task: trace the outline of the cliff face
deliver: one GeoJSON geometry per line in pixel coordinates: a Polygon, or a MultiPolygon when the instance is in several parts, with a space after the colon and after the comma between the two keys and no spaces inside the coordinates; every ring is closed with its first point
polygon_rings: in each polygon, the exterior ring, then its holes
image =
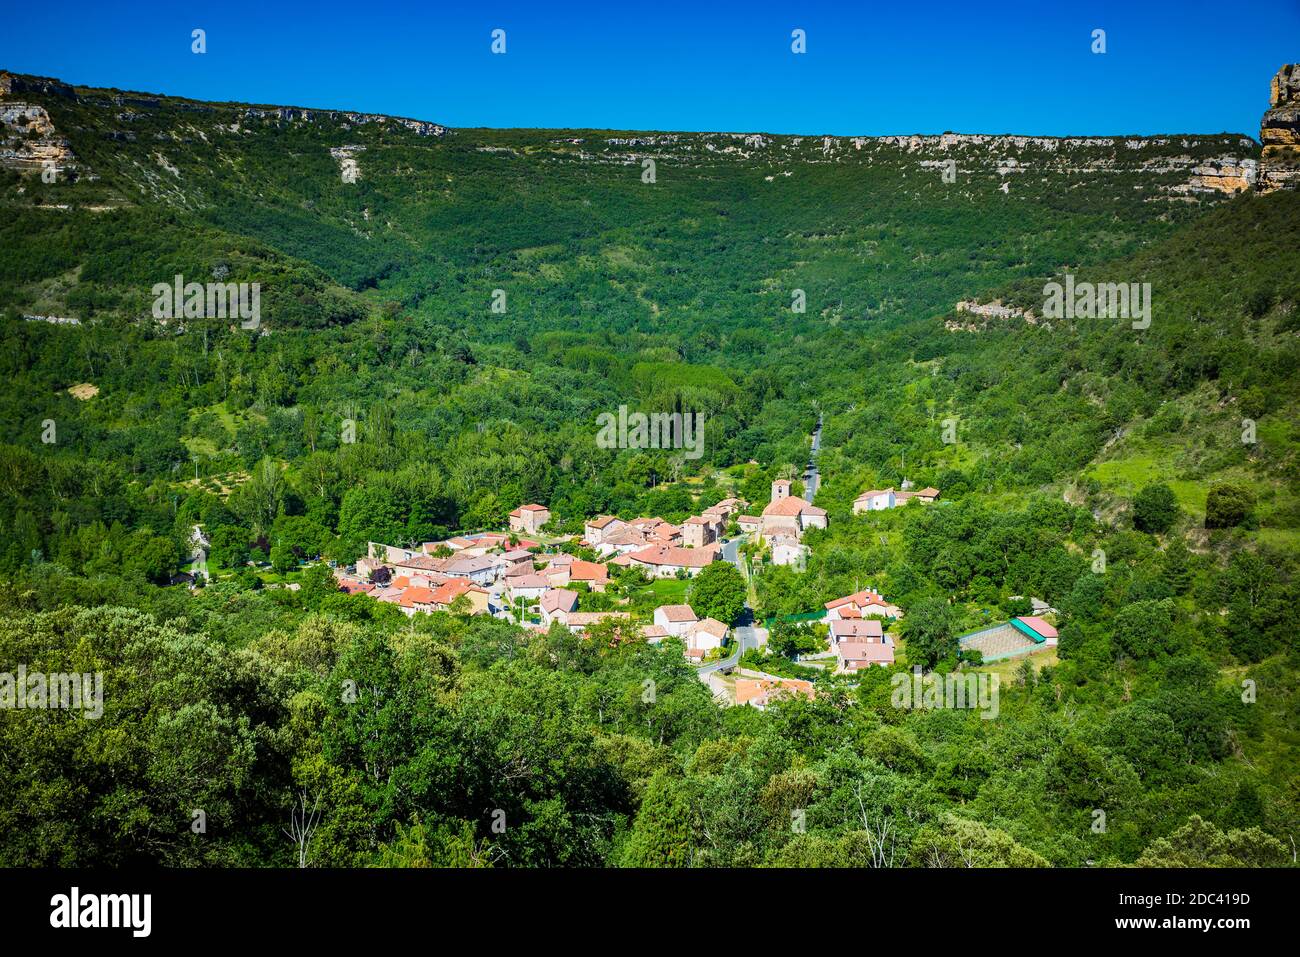
{"type": "MultiPolygon", "coordinates": [[[[54,162],[70,178],[100,182],[113,201],[136,202],[145,196],[193,209],[212,203],[212,192],[239,180],[241,189],[255,194],[279,174],[265,162],[281,148],[289,155],[329,158],[332,175],[349,184],[363,177],[375,187],[386,173],[393,175],[445,139],[504,159],[572,166],[638,166],[647,158],[704,174],[711,168],[752,169],[767,183],[781,184],[791,177],[823,177],[835,166],[851,182],[889,183],[894,193],[920,195],[937,184],[952,185],[954,193],[978,202],[995,192],[1015,196],[1053,190],[1071,193],[1074,201],[1123,195],[1168,204],[1215,202],[1257,185],[1258,146],[1248,137],[1227,134],[1142,137],[1055,137],[955,133],[867,137],[800,136],[718,132],[678,133],[594,131],[452,131],[435,123],[376,114],[237,103],[208,103],[172,96],[68,85],[56,79],[0,72],[0,166],[31,174],[54,162]],[[221,170],[223,183],[215,181],[211,171],[221,170]]],[[[325,171],[307,160],[317,176],[325,171]]]]}
{"type": "Polygon", "coordinates": [[[1262,116],[1260,137],[1262,148],[1258,178],[1258,188],[1262,193],[1281,188],[1300,189],[1300,64],[1286,64],[1274,76],[1271,86],[1271,108],[1262,116]]]}
{"type": "Polygon", "coordinates": [[[73,96],[71,88],[54,80],[0,73],[0,166],[26,173],[40,172],[49,165],[65,175],[76,175],[75,158],[67,140],[57,131],[46,109],[40,105],[18,97],[28,93],[43,96],[73,96]]]}
{"type": "Polygon", "coordinates": [[[70,179],[87,173],[80,167],[68,141],[57,129],[46,107],[64,103],[85,107],[114,118],[116,128],[103,132],[104,137],[121,142],[134,142],[138,135],[128,127],[138,119],[170,109],[174,115],[208,116],[222,120],[247,121],[270,121],[287,125],[308,124],[360,126],[370,124],[403,128],[423,137],[442,137],[448,133],[447,128],[434,123],[401,117],[345,111],[303,109],[295,107],[265,107],[236,104],[208,104],[179,98],[133,94],[112,90],[79,89],[56,79],[0,71],[0,166],[24,173],[39,173],[51,164],[70,179]]]}

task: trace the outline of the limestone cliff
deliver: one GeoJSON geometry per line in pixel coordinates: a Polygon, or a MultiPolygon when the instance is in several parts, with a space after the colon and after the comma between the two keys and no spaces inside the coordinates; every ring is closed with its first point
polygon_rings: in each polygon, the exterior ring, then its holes
{"type": "MultiPolygon", "coordinates": [[[[0,70],[0,166],[26,174],[42,172],[53,165],[62,177],[75,179],[88,173],[78,162],[67,139],[57,129],[46,106],[65,101],[112,115],[118,125],[128,125],[168,108],[184,113],[234,119],[229,128],[238,132],[240,122],[267,120],[284,124],[315,123],[355,126],[373,124],[402,127],[421,136],[442,137],[450,131],[435,123],[388,115],[332,110],[312,110],[293,107],[263,107],[240,104],[207,104],[180,98],[124,93],[120,91],[77,88],[53,78],[26,75],[0,70]]],[[[119,142],[135,142],[138,134],[131,129],[113,128],[102,135],[119,142]]]]}
{"type": "Polygon", "coordinates": [[[20,76],[0,71],[0,166],[26,173],[37,173],[47,169],[57,170],[57,175],[75,177],[78,171],[75,157],[68,142],[56,129],[47,110],[42,106],[19,97],[28,93],[42,95],[73,96],[71,88],[57,81],[46,78],[20,76]]]}
{"type": "Polygon", "coordinates": [[[56,170],[61,174],[73,175],[76,167],[75,158],[67,141],[56,130],[46,110],[38,105],[22,101],[2,100],[0,104],[0,165],[26,173],[39,172],[48,168],[56,170]]]}
{"type": "Polygon", "coordinates": [[[1300,64],[1288,64],[1283,66],[1273,78],[1271,86],[1271,108],[1265,113],[1261,122],[1260,140],[1262,147],[1258,176],[1258,190],[1265,193],[1280,188],[1300,189],[1300,64]]]}
{"type": "Polygon", "coordinates": [[[251,177],[247,154],[250,141],[294,128],[334,158],[343,182],[371,181],[409,160],[384,158],[385,149],[409,149],[412,134],[427,142],[447,138],[479,151],[563,164],[640,165],[646,158],[690,168],[739,163],[755,167],[766,183],[781,184],[829,165],[859,168],[864,177],[895,177],[894,190],[918,194],[937,184],[954,186],[954,193],[973,201],[995,191],[1010,195],[1053,188],[1132,196],[1170,204],[1214,202],[1256,185],[1258,147],[1251,138],[1232,134],[1202,135],[1057,137],[953,133],[865,137],[774,135],[764,133],[587,131],[557,137],[552,130],[540,145],[530,145],[526,132],[517,142],[490,136],[479,145],[472,130],[458,134],[437,123],[378,114],[237,103],[207,103],[173,96],[70,85],[55,79],[0,71],[0,166],[31,174],[53,163],[73,178],[102,177],[117,200],[129,202],[144,194],[193,209],[211,202],[205,177],[212,168],[251,177]],[[113,151],[99,149],[104,140],[114,143],[113,151]]]}

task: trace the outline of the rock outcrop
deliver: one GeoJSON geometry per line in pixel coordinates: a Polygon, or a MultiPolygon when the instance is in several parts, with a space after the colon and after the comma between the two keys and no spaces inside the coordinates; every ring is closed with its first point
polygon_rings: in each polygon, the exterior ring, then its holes
{"type": "Polygon", "coordinates": [[[249,107],[242,112],[244,117],[250,119],[271,119],[287,123],[314,122],[322,119],[354,125],[373,123],[399,125],[422,136],[440,137],[448,133],[448,128],[435,123],[390,115],[327,110],[318,110],[293,107],[275,107],[271,108],[249,107]]]}
{"type": "Polygon", "coordinates": [[[75,97],[75,92],[71,86],[57,79],[12,73],[8,71],[0,71],[0,96],[9,96],[27,94],[53,95],[71,99],[75,97]]]}
{"type": "Polygon", "coordinates": [[[76,159],[67,140],[58,132],[45,108],[34,103],[8,99],[12,94],[12,89],[2,85],[6,76],[0,75],[0,96],[7,97],[0,100],[0,166],[24,173],[39,173],[48,170],[55,171],[55,175],[75,176],[77,171],[76,159]]]}
{"type": "Polygon", "coordinates": [[[1232,194],[1245,191],[1257,181],[1257,161],[1250,158],[1240,158],[1228,156],[1209,160],[1191,169],[1191,175],[1187,184],[1173,187],[1172,192],[1191,194],[1214,191],[1232,194]]]}
{"type": "Polygon", "coordinates": [[[1271,108],[1265,113],[1261,122],[1260,138],[1262,149],[1257,181],[1259,192],[1268,192],[1281,188],[1300,189],[1300,64],[1288,64],[1283,66],[1273,78],[1271,88],[1271,108]]]}

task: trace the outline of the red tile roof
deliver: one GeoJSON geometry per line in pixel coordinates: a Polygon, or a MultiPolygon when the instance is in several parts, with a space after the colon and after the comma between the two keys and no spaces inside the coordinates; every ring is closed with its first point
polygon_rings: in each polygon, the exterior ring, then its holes
{"type": "Polygon", "coordinates": [[[533,574],[511,577],[508,583],[508,587],[513,590],[544,588],[550,587],[550,582],[548,577],[540,574],[533,573],[533,574]]]}
{"type": "Polygon", "coordinates": [[[700,548],[660,545],[662,546],[652,546],[630,554],[628,558],[645,564],[684,567],[703,567],[717,560],[720,550],[716,545],[700,548]]]}
{"type": "Polygon", "coordinates": [[[553,613],[557,611],[572,612],[578,607],[578,593],[560,589],[553,589],[544,593],[541,598],[540,606],[543,611],[553,613]]]}
{"type": "Polygon", "coordinates": [[[497,564],[493,559],[486,556],[476,556],[474,557],[457,557],[446,560],[443,571],[453,574],[464,575],[486,570],[497,564]]]}
{"type": "Polygon", "coordinates": [[[428,605],[436,603],[434,598],[435,592],[427,587],[419,586],[413,586],[406,589],[397,601],[403,607],[413,607],[417,605],[428,605]]]}
{"type": "Polygon", "coordinates": [[[625,619],[630,617],[628,612],[602,611],[600,612],[579,612],[568,615],[567,624],[571,626],[586,626],[608,618],[625,619]]]}
{"type": "Polygon", "coordinates": [[[440,605],[448,605],[461,595],[471,591],[484,592],[467,579],[456,578],[445,582],[432,592],[431,602],[440,605]]]}
{"type": "Polygon", "coordinates": [[[574,560],[570,567],[570,581],[588,581],[601,582],[608,581],[609,573],[606,566],[598,563],[579,560],[574,560]]]}
{"type": "Polygon", "coordinates": [[[856,501],[860,501],[869,498],[890,493],[894,490],[891,487],[890,489],[876,490],[868,490],[863,492],[857,497],[856,501]]]}
{"type": "Polygon", "coordinates": [[[878,602],[884,604],[888,604],[880,595],[869,589],[866,589],[825,603],[824,607],[829,610],[848,604],[860,606],[866,604],[878,602]]]}
{"type": "Polygon", "coordinates": [[[735,684],[735,701],[737,705],[753,702],[764,706],[772,699],[783,696],[793,697],[801,694],[811,699],[815,696],[814,688],[811,682],[800,679],[763,679],[737,678],[735,684]]]}
{"type": "Polygon", "coordinates": [[[436,571],[441,570],[443,560],[437,559],[427,555],[417,555],[411,558],[402,560],[394,563],[396,567],[404,569],[411,569],[429,571],[436,571]]]}
{"type": "Polygon", "coordinates": [[[622,545],[636,545],[645,543],[645,534],[637,528],[627,527],[603,536],[602,543],[615,546],[622,545]]]}
{"type": "Polygon", "coordinates": [[[1058,638],[1058,633],[1056,629],[1040,617],[1034,616],[1018,616],[1018,620],[1029,627],[1044,638],[1058,638]]]}
{"type": "Polygon", "coordinates": [[[784,517],[792,517],[804,514],[815,516],[826,516],[827,512],[819,507],[815,506],[801,498],[793,496],[788,496],[771,502],[763,511],[763,516],[784,517]]]}
{"type": "Polygon", "coordinates": [[[864,639],[878,641],[883,638],[883,629],[879,620],[873,619],[866,620],[856,619],[841,619],[830,622],[830,633],[843,641],[847,639],[851,644],[854,639],[864,639]]]}
{"type": "Polygon", "coordinates": [[[728,630],[728,626],[722,622],[711,617],[707,617],[690,626],[690,633],[693,635],[698,632],[704,632],[718,638],[725,638],[728,630]]]}
{"type": "Polygon", "coordinates": [[[867,664],[876,663],[890,664],[894,662],[894,645],[881,642],[841,642],[835,646],[837,654],[846,667],[853,667],[859,662],[867,664]]]}
{"type": "Polygon", "coordinates": [[[666,619],[671,622],[689,622],[697,620],[697,615],[689,604],[679,604],[661,606],[655,611],[662,611],[666,619]]]}

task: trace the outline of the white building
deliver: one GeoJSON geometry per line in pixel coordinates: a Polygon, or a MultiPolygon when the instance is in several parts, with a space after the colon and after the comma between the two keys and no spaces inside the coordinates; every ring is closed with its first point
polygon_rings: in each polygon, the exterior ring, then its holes
{"type": "Polygon", "coordinates": [[[772,565],[794,566],[801,570],[805,567],[808,548],[792,537],[784,535],[779,535],[770,539],[771,561],[772,565]]]}
{"type": "Polygon", "coordinates": [[[532,574],[512,578],[508,580],[507,591],[513,603],[523,599],[530,602],[541,598],[551,587],[550,581],[544,575],[532,574]]]}
{"type": "Polygon", "coordinates": [[[703,657],[693,652],[702,652],[706,654],[710,651],[721,648],[725,643],[729,630],[724,623],[714,618],[706,618],[694,623],[687,629],[685,640],[687,647],[687,656],[693,658],[703,657]]]}
{"type": "Polygon", "coordinates": [[[569,616],[575,612],[578,606],[578,593],[560,589],[549,589],[542,594],[539,605],[542,623],[548,629],[554,621],[559,621],[567,626],[569,616]]]}
{"type": "Polygon", "coordinates": [[[690,605],[685,604],[679,605],[667,605],[656,608],[653,616],[654,624],[660,627],[669,635],[680,638],[686,634],[687,630],[698,622],[698,617],[690,605]]]}
{"type": "Polygon", "coordinates": [[[891,488],[884,490],[869,490],[864,492],[854,501],[852,510],[854,514],[858,514],[869,511],[885,510],[895,507],[897,503],[895,491],[891,488]]]}

